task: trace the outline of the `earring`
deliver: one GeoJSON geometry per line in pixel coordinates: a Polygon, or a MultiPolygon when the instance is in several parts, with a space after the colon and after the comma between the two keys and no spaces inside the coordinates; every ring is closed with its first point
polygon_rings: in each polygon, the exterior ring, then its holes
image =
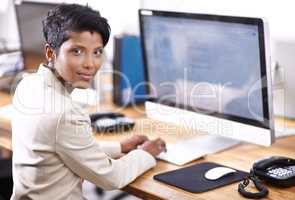
{"type": "Polygon", "coordinates": [[[47,64],[49,68],[53,68],[53,64],[52,60],[48,60],[48,63],[47,64]]]}

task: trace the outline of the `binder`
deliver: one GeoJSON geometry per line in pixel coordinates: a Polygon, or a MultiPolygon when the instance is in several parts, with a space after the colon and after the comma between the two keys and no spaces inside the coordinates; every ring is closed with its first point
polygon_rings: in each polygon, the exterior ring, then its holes
{"type": "Polygon", "coordinates": [[[126,105],[130,104],[143,102],[146,100],[147,96],[145,80],[145,72],[142,57],[141,49],[140,40],[138,36],[130,35],[125,35],[121,36],[116,36],[114,40],[113,80],[113,102],[118,105],[126,105]]]}

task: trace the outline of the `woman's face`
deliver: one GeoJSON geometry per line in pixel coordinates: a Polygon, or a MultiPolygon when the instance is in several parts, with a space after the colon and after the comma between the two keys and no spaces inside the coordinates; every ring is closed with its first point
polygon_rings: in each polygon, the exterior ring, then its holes
{"type": "Polygon", "coordinates": [[[61,46],[58,54],[55,58],[54,63],[54,67],[57,71],[60,76],[67,82],[71,83],[72,87],[77,88],[81,88],[83,89],[88,88],[96,73],[101,66],[102,62],[102,58],[103,44],[102,38],[100,34],[96,32],[82,31],[84,32],[71,32],[69,35],[69,39],[64,42],[61,46]]]}

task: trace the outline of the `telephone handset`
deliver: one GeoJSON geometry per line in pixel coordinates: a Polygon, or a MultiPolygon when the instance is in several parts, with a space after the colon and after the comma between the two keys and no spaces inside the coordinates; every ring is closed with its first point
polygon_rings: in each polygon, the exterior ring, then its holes
{"type": "Polygon", "coordinates": [[[253,164],[252,170],[254,175],[258,177],[258,178],[267,182],[275,186],[286,187],[295,186],[295,161],[294,159],[278,156],[274,156],[258,161],[253,164]]]}
{"type": "Polygon", "coordinates": [[[279,156],[273,156],[258,161],[254,163],[250,173],[249,177],[245,179],[239,184],[238,191],[241,195],[247,198],[254,198],[256,199],[266,197],[269,193],[267,188],[262,184],[260,180],[263,180],[275,186],[284,187],[288,187],[295,186],[295,160],[290,158],[279,156]],[[251,180],[257,188],[258,192],[254,193],[246,191],[245,189],[248,185],[251,180]]]}

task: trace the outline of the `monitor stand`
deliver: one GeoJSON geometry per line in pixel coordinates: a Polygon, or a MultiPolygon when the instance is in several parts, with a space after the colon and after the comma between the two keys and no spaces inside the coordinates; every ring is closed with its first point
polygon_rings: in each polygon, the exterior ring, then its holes
{"type": "Polygon", "coordinates": [[[174,144],[167,144],[167,152],[161,154],[156,158],[178,165],[183,165],[187,163],[200,158],[209,154],[211,154],[227,149],[236,145],[240,143],[240,142],[236,140],[215,135],[203,135],[187,139],[183,139],[174,144]]]}
{"type": "Polygon", "coordinates": [[[148,117],[152,119],[176,125],[183,127],[183,138],[189,136],[195,136],[189,139],[184,139],[178,140],[178,142],[174,144],[167,144],[167,153],[161,153],[158,158],[178,165],[182,165],[206,155],[218,152],[236,145],[241,141],[244,141],[262,145],[269,146],[273,141],[274,137],[274,133],[273,129],[262,128],[246,124],[203,114],[165,105],[147,101],[145,104],[145,110],[148,117]],[[205,135],[200,136],[200,133],[207,133],[205,135]]]}

